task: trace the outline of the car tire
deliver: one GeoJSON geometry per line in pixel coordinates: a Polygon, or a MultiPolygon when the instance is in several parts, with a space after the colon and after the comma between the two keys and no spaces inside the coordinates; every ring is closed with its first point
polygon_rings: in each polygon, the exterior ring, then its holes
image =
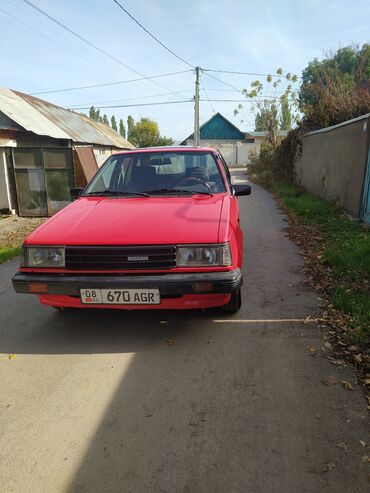
{"type": "Polygon", "coordinates": [[[234,313],[238,312],[241,307],[242,302],[241,299],[241,291],[239,288],[238,290],[231,293],[231,297],[229,301],[226,305],[222,306],[222,310],[229,313],[234,313]]]}

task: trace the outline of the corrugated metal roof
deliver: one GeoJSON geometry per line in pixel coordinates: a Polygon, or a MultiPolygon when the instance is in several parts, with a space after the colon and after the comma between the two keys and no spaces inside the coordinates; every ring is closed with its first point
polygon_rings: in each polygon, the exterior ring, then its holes
{"type": "Polygon", "coordinates": [[[111,146],[122,149],[129,149],[134,148],[134,146],[110,128],[103,124],[92,120],[87,117],[32,96],[16,91],[4,88],[0,88],[0,111],[10,118],[26,130],[30,131],[38,135],[48,136],[54,138],[71,140],[75,143],[94,144],[105,146],[111,146]]]}

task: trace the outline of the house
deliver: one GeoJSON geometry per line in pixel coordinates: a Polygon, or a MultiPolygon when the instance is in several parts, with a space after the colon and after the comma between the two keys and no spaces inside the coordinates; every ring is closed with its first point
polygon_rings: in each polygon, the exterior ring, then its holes
{"type": "Polygon", "coordinates": [[[51,216],[71,201],[70,188],[85,186],[95,173],[100,165],[115,151],[135,148],[128,141],[106,125],[92,120],[85,115],[79,114],[35,97],[10,89],[0,88],[0,210],[9,210],[23,216],[51,216]]]}
{"type": "MultiPolygon", "coordinates": [[[[262,142],[267,138],[268,132],[243,132],[221,114],[219,112],[214,115],[200,127],[200,146],[215,147],[219,149],[228,165],[247,165],[249,162],[249,152],[254,149],[258,151],[262,142]]],[[[183,145],[194,145],[194,134],[192,134],[181,143],[183,145]]]]}

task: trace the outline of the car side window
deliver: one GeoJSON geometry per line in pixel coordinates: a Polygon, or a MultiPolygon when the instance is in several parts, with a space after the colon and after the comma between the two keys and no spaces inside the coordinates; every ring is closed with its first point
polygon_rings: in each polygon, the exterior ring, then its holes
{"type": "Polygon", "coordinates": [[[221,153],[218,153],[217,156],[221,162],[226,174],[227,179],[230,189],[232,186],[232,181],[230,172],[228,167],[221,153]]]}

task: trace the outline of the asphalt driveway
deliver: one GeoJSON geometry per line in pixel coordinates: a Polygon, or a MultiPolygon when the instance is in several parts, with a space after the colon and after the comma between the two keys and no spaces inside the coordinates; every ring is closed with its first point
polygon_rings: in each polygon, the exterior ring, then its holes
{"type": "MultiPolygon", "coordinates": [[[[245,250],[243,306],[239,314],[228,316],[219,310],[176,312],[130,312],[90,310],[61,313],[40,305],[34,297],[15,294],[11,288],[11,275],[17,268],[17,261],[0,265],[0,491],[9,492],[189,492],[265,493],[366,492],[369,486],[369,450],[359,442],[370,443],[366,403],[350,368],[332,366],[325,357],[323,337],[314,319],[320,312],[318,295],[306,286],[301,269],[303,262],[298,250],[283,233],[284,218],[267,192],[254,185],[252,195],[240,198],[241,220],[245,235],[245,250]],[[347,390],[340,381],[350,381],[355,391],[347,390]]],[[[243,172],[234,172],[235,180],[246,180],[243,172]]]]}

